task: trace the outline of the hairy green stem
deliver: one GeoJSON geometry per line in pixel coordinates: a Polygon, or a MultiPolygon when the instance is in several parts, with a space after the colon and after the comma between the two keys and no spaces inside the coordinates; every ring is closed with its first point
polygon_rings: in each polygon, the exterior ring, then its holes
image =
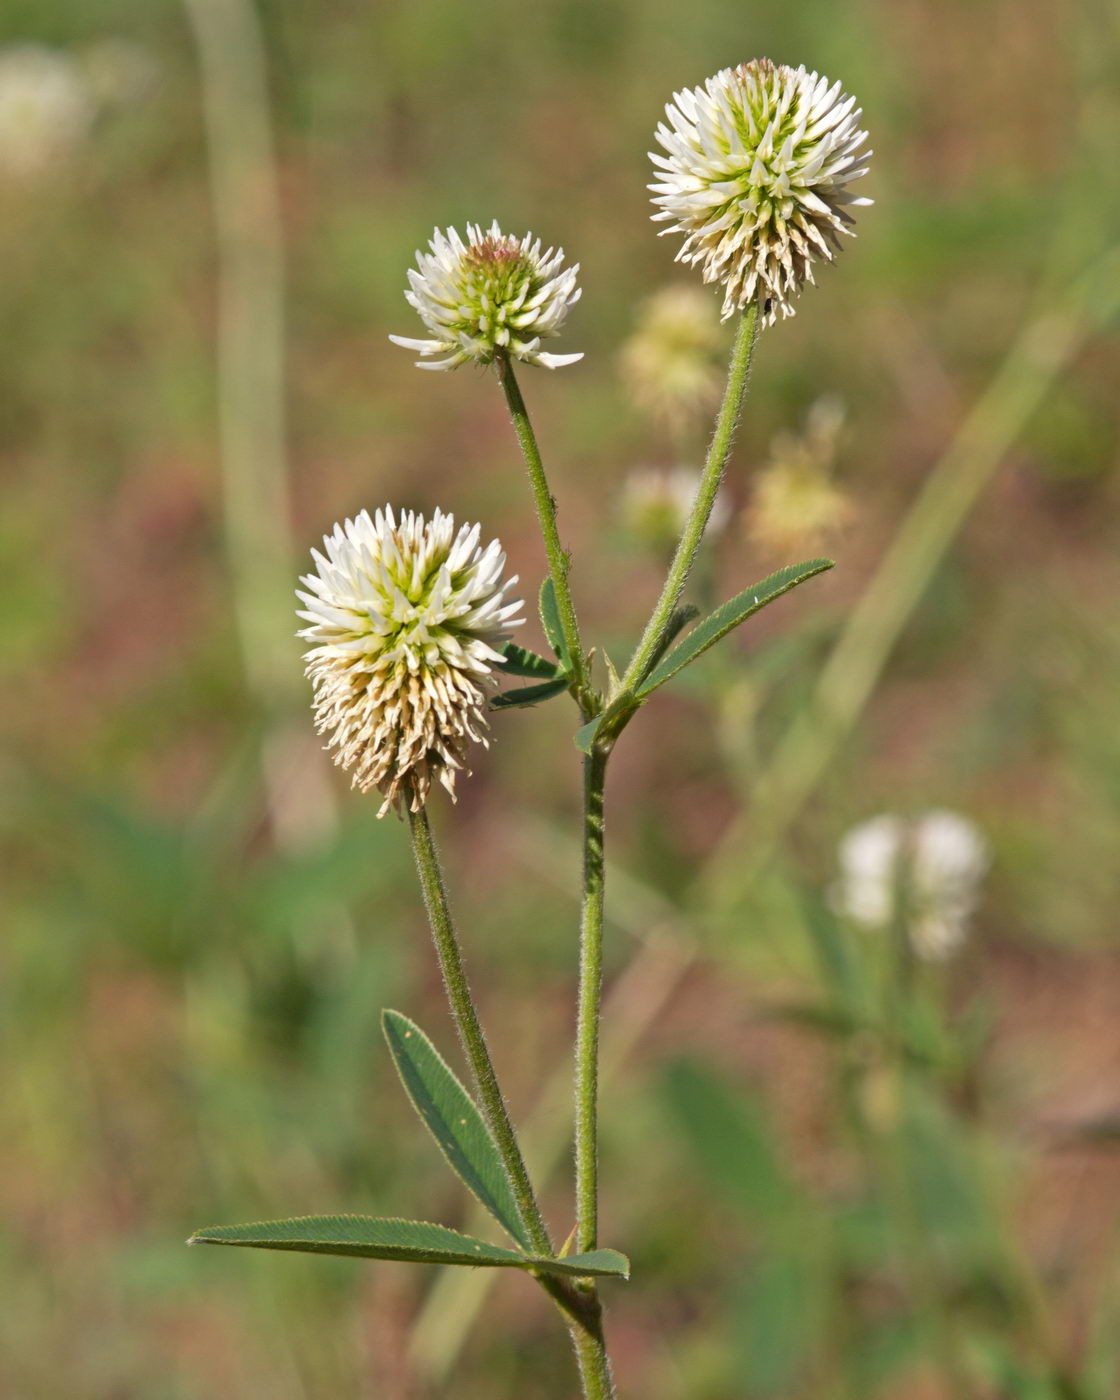
{"type": "Polygon", "coordinates": [[[570,1328],[577,1357],[581,1382],[585,1400],[614,1400],[616,1393],[601,1324],[601,1310],[596,1291],[590,1290],[588,1302],[593,1305],[590,1315],[591,1320],[585,1325],[575,1324],[570,1328]]]}
{"type": "Polygon", "coordinates": [[[544,542],[550,575],[555,591],[561,627],[566,646],[572,659],[573,675],[573,692],[586,719],[591,718],[595,705],[573,600],[568,579],[569,559],[560,542],[556,514],[556,504],[547,480],[535,434],[508,354],[500,353],[495,362],[500,380],[528,473],[536,511],[544,542]]]}
{"type": "Polygon", "coordinates": [[[453,1017],[472,1070],[484,1116],[497,1145],[534,1249],[546,1257],[554,1253],[499,1084],[472,998],[449,906],[438,856],[426,809],[417,812],[410,812],[409,820],[413,849],[426,908],[453,1017]]]}
{"type": "MultiPolygon", "coordinates": [[[[575,1064],[576,1249],[581,1253],[596,1249],[598,1242],[598,1100],[600,1007],[602,983],[605,876],[604,855],[604,804],[606,769],[611,747],[601,741],[584,760],[583,849],[583,888],[580,934],[580,959],[575,1064]]],[[[596,1324],[578,1335],[573,1332],[585,1394],[591,1400],[614,1395],[601,1321],[601,1309],[594,1280],[584,1280],[579,1285],[596,1324]]]]}
{"type": "Polygon", "coordinates": [[[655,656],[678,604],[697,554],[722,481],[724,469],[730,453],[748,383],[758,327],[758,306],[754,301],[741,313],[731,354],[726,387],[695,500],[671,564],[661,593],[623,678],[623,691],[632,689],[639,683],[655,656]]]}
{"type": "Polygon", "coordinates": [[[580,1377],[583,1400],[615,1400],[616,1394],[602,1330],[602,1310],[597,1291],[586,1286],[590,1281],[563,1280],[553,1276],[540,1274],[538,1280],[564,1315],[576,1354],[580,1377]]]}
{"type": "MultiPolygon", "coordinates": [[[[449,906],[437,852],[426,810],[408,814],[414,853],[426,907],[453,1016],[472,1070],[484,1115],[497,1144],[534,1249],[544,1257],[554,1252],[529,1178],[472,999],[449,906]]],[[[537,1278],[565,1315],[575,1348],[585,1400],[612,1400],[614,1393],[602,1332],[601,1307],[595,1287],[588,1281],[571,1282],[543,1274],[537,1278]]]]}
{"type": "Polygon", "coordinates": [[[604,788],[609,749],[598,744],[584,761],[583,853],[583,888],[580,936],[580,961],[575,1068],[575,1134],[577,1250],[582,1253],[596,1249],[598,1237],[598,1064],[605,878],[604,865],[604,788]]]}

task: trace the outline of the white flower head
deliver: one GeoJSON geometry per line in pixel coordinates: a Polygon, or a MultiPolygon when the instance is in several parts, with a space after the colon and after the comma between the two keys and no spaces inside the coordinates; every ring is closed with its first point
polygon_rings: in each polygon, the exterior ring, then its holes
{"type": "Polygon", "coordinates": [[[540,350],[542,341],[558,335],[569,309],[581,297],[576,282],[579,264],[564,269],[562,249],[542,249],[541,241],[527,233],[523,239],[501,233],[496,220],[484,234],[480,226],[467,224],[465,242],[455,229],[435,230],[428,255],[417,251],[417,269],[409,269],[410,290],[404,295],[434,337],[428,340],[389,336],[394,343],[438,359],[420,359],[419,369],[450,370],[470,360],[489,365],[500,352],[530,364],[553,369],[579,361],[583,354],[556,355],[540,350]]]}
{"type": "Polygon", "coordinates": [[[932,810],[910,820],[891,814],[881,814],[849,830],[839,846],[840,879],[833,893],[837,908],[856,921],[872,927],[885,927],[894,919],[899,892],[904,892],[910,940],[918,956],[933,961],[949,958],[963,943],[977,902],[979,886],[991,860],[987,844],[974,823],[952,811],[932,810]]]}
{"type": "Polygon", "coordinates": [[[819,257],[830,261],[853,222],[846,208],[872,202],[852,195],[847,186],[866,172],[870,151],[863,148],[868,134],[858,128],[861,111],[839,85],[815,73],[761,59],[719,72],[700,87],[679,91],[665,108],[668,122],[659,124],[655,137],[667,154],[650,153],[659,177],[650,187],[660,211],[652,218],[673,221],[663,232],[686,235],[676,260],[701,265],[704,281],[724,285],[723,320],[757,300],[764,325],[794,313],[793,301],[806,281],[813,282],[812,265],[819,257]]]}
{"type": "MultiPolygon", "coordinates": [[[[630,473],[624,484],[621,501],[621,517],[626,529],[651,548],[672,550],[682,534],[700,485],[702,473],[697,469],[681,466],[671,469],[651,467],[637,469],[630,473]]],[[[707,526],[709,536],[714,536],[725,528],[729,518],[729,507],[721,495],[715,501],[707,526]]]]}
{"type": "Polygon", "coordinates": [[[521,601],[507,602],[505,595],[518,579],[501,580],[506,558],[497,540],[482,548],[478,524],[455,527],[453,517],[438,510],[429,522],[414,512],[402,512],[399,523],[388,506],[371,517],[366,510],[324,538],[325,555],[312,550],[317,571],[300,579],[308,591],[297,593],[306,607],[297,614],[311,625],[298,634],[314,644],[304,658],[313,684],[316,728],[328,738],[336,763],[353,772],[353,785],[365,792],[377,787],[385,799],[379,814],[407,805],[413,812],[422,808],[434,777],[455,797],[455,773],[464,768],[469,740],[487,745],[484,701],[496,682],[492,672],[510,628],[521,624],[521,601]]]}
{"type": "Polygon", "coordinates": [[[78,63],[65,52],[37,44],[23,43],[0,49],[0,171],[19,178],[37,177],[73,154],[82,145],[96,117],[96,99],[78,63]]]}

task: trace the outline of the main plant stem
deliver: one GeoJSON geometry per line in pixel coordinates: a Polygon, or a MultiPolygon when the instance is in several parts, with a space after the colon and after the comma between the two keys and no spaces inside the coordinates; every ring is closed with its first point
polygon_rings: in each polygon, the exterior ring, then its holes
{"type": "Polygon", "coordinates": [[[453,1017],[472,1070],[483,1113],[497,1145],[534,1249],[544,1257],[554,1253],[499,1084],[472,998],[448,902],[438,856],[425,807],[416,812],[409,812],[410,833],[424,900],[453,1017]]]}
{"type": "Polygon", "coordinates": [[[727,383],[695,500],[672,561],[660,596],[623,678],[622,690],[631,690],[639,684],[655,656],[679,602],[698,551],[722,481],[724,469],[730,453],[748,383],[757,333],[758,307],[753,301],[740,315],[730,359],[727,383]]]}
{"type": "Polygon", "coordinates": [[[596,1249],[598,1241],[598,1088],[599,1018],[602,976],[603,913],[605,884],[604,859],[604,787],[609,750],[598,745],[584,761],[583,849],[583,890],[580,937],[580,956],[575,1071],[576,1242],[579,1253],[596,1249]]]}
{"type": "MultiPolygon", "coordinates": [[[[426,810],[408,814],[413,847],[425,904],[453,1016],[472,1070],[485,1118],[498,1147],[534,1249],[542,1256],[551,1257],[553,1250],[493,1066],[470,991],[449,906],[437,852],[426,810]]],[[[585,1400],[612,1400],[614,1393],[601,1325],[601,1304],[591,1280],[573,1283],[543,1274],[537,1278],[566,1316],[577,1357],[585,1400]]]]}
{"type": "MultiPolygon", "coordinates": [[[[583,845],[583,888],[575,1072],[576,1247],[581,1253],[596,1249],[598,1240],[598,1093],[599,1015],[602,981],[605,878],[604,855],[604,801],[606,769],[615,734],[602,735],[584,762],[583,845]]],[[[727,384],[698,491],[660,596],[621,684],[623,693],[637,685],[656,654],[675,611],[702,540],[722,479],[746,391],[757,330],[757,305],[753,303],[740,317],[730,361],[727,384]]],[[[547,547],[551,525],[565,592],[556,584],[562,620],[571,602],[566,576],[567,561],[555,535],[555,518],[529,423],[508,360],[499,368],[530,472],[547,547]],[[540,475],[534,477],[533,459],[540,475]],[[542,493],[548,509],[542,511],[542,493]]],[[[585,1395],[590,1400],[607,1400],[615,1394],[602,1329],[597,1288],[591,1279],[577,1285],[594,1310],[595,1326],[573,1333],[585,1395]]],[[[577,643],[567,642],[574,655],[582,661],[573,609],[570,622],[577,643]]],[[[589,691],[576,692],[586,717],[589,691]]]]}
{"type": "Polygon", "coordinates": [[[573,692],[585,718],[590,718],[594,709],[594,700],[568,577],[569,558],[560,541],[556,515],[556,505],[547,480],[535,434],[509,356],[500,352],[495,363],[527,470],[536,511],[544,542],[551,580],[554,587],[563,639],[571,659],[573,692]]]}
{"type": "MultiPolygon", "coordinates": [[[[604,792],[610,746],[598,743],[584,761],[583,844],[583,892],[580,935],[580,958],[575,1067],[576,1248],[581,1254],[598,1248],[598,1095],[600,1006],[602,982],[605,875],[604,852],[604,792]]],[[[594,1324],[579,1335],[573,1332],[585,1394],[591,1400],[606,1400],[615,1395],[601,1323],[601,1311],[596,1284],[588,1278],[577,1285],[589,1307],[594,1324]]]]}

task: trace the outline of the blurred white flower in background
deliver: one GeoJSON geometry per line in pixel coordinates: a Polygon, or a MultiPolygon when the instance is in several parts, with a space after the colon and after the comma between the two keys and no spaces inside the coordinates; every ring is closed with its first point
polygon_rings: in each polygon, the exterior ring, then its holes
{"type": "Polygon", "coordinates": [[[158,77],[158,62],[146,46],[124,37],[110,37],[96,41],[75,54],[36,43],[17,43],[0,48],[0,176],[31,182],[65,166],[84,148],[101,110],[131,106],[147,97],[158,77]]]}
{"type": "Polygon", "coordinates": [[[818,551],[853,517],[852,501],[831,477],[845,414],[843,401],[829,394],[812,403],[801,432],[780,432],[773,437],[768,461],[757,475],[745,521],[750,541],[764,549],[780,555],[818,551]]]}
{"type": "Polygon", "coordinates": [[[723,380],[722,365],[727,353],[726,338],[711,298],[699,288],[684,284],[667,286],[650,296],[639,309],[635,330],[620,349],[619,360],[624,385],[636,406],[673,431],[684,431],[718,404],[723,380]]]}
{"type": "Polygon", "coordinates": [[[837,910],[870,927],[887,927],[896,915],[896,902],[902,897],[911,943],[917,956],[933,961],[947,959],[963,945],[978,899],[980,885],[991,861],[988,846],[980,830],[968,819],[952,811],[935,809],[909,819],[893,814],[881,814],[850,829],[839,844],[840,878],[832,894],[837,910]]]}
{"type": "MultiPolygon", "coordinates": [[[[674,468],[642,468],[631,471],[624,484],[619,508],[624,528],[647,547],[656,550],[673,549],[682,534],[700,483],[700,470],[682,466],[674,468]]],[[[717,496],[708,524],[708,535],[716,535],[726,527],[730,513],[726,500],[717,496]]]]}
{"type": "Polygon", "coordinates": [[[0,173],[19,178],[34,178],[71,157],[84,144],[97,113],[97,99],[80,62],[64,52],[38,44],[22,43],[0,48],[0,173]]]}

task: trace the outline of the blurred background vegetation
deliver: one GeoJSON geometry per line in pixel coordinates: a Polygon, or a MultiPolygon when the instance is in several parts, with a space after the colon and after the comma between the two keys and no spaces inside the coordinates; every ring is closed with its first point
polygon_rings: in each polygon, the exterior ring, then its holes
{"type": "MultiPolygon", "coordinates": [[[[651,1400],[1116,1397],[1120,1307],[1120,957],[1116,945],[1120,830],[1117,261],[1108,251],[1120,228],[1120,13],[1112,0],[817,0],[747,7],[727,0],[424,0],[420,4],[292,0],[6,0],[0,72],[30,43],[53,53],[55,129],[0,102],[2,605],[0,1092],[0,1390],[18,1400],[570,1397],[574,1387],[564,1332],[526,1281],[410,1267],[183,1249],[199,1225],[343,1208],[469,1224],[465,1201],[411,1115],[379,1038],[379,1009],[397,1005],[454,1050],[401,829],[325,767],[311,733],[290,592],[307,550],[340,517],[387,501],[479,520],[504,542],[530,596],[544,566],[500,393],[486,373],[422,376],[385,335],[419,333],[402,296],[406,268],[433,226],[481,220],[538,232],[582,263],[584,296],[558,348],[588,352],[577,368],[522,376],[558,495],[586,632],[622,660],[655,594],[660,564],[621,510],[628,474],[699,450],[635,403],[619,361],[644,299],[688,278],[648,221],[646,149],[670,92],[756,54],[824,70],[860,98],[876,152],[858,239],[762,345],[727,491],[729,519],[695,589],[722,598],[794,557],[798,529],[765,529],[762,473],[830,409],[835,571],[779,604],[643,714],[621,742],[609,795],[613,859],[604,1106],[604,1242],[632,1255],[634,1283],[606,1289],[622,1394],[651,1400]],[[949,961],[916,966],[832,911],[838,839],[870,814],[933,807],[965,813],[993,857],[966,945],[949,961]]],[[[567,701],[502,716],[455,813],[436,803],[464,937],[500,1071],[533,1145],[555,1234],[571,1225],[564,1117],[574,975],[578,770],[567,701]]]]}

